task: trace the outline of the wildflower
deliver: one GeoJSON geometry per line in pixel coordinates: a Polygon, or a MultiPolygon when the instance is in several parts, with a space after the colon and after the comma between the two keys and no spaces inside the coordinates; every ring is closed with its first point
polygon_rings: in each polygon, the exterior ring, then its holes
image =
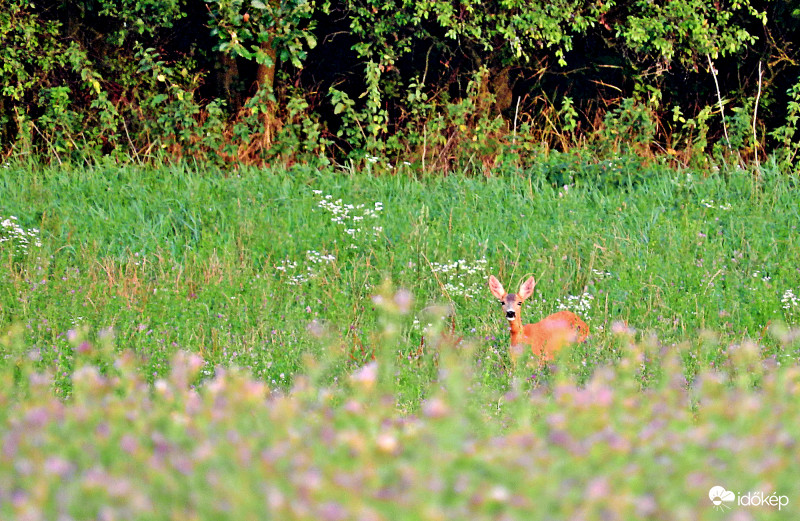
{"type": "Polygon", "coordinates": [[[591,302],[595,297],[589,293],[585,292],[580,295],[568,295],[563,302],[561,298],[557,299],[557,305],[559,309],[573,309],[579,312],[587,312],[591,310],[592,304],[591,302]]]}
{"type": "Polygon", "coordinates": [[[396,454],[399,450],[399,442],[394,434],[385,432],[379,434],[376,440],[376,444],[380,451],[389,454],[396,454]]]}
{"type": "Polygon", "coordinates": [[[508,489],[501,485],[496,485],[490,489],[489,494],[489,498],[495,502],[500,503],[505,503],[510,499],[511,495],[508,489]]]}
{"type": "Polygon", "coordinates": [[[700,202],[701,205],[707,208],[713,209],[717,209],[727,211],[732,209],[732,205],[729,203],[724,203],[717,205],[713,199],[702,199],[700,202]]]}
{"type": "Polygon", "coordinates": [[[413,299],[411,292],[405,289],[400,289],[394,296],[394,301],[398,308],[401,313],[407,313],[410,309],[413,299]]]}
{"type": "Polygon", "coordinates": [[[625,322],[621,321],[615,321],[612,325],[611,329],[612,333],[619,335],[632,335],[636,331],[629,327],[625,322]]]}
{"type": "Polygon", "coordinates": [[[323,326],[317,319],[313,319],[307,326],[307,331],[313,336],[317,338],[322,338],[325,331],[323,326]]]}
{"type": "Polygon", "coordinates": [[[423,402],[422,411],[424,415],[430,418],[441,418],[447,415],[450,410],[445,401],[440,398],[436,397],[423,402]]]}
{"type": "MultiPolygon", "coordinates": [[[[333,196],[329,194],[320,198],[317,204],[318,207],[332,214],[330,221],[336,224],[344,227],[344,232],[354,240],[361,234],[362,228],[354,225],[368,218],[373,219],[378,218],[380,212],[383,211],[383,203],[379,201],[374,203],[373,208],[367,208],[365,204],[358,204],[344,203],[341,198],[332,202],[333,196]]],[[[373,235],[377,232],[383,229],[375,226],[373,229],[373,235]]],[[[315,195],[321,196],[321,194],[314,191],[315,195]]],[[[350,244],[349,248],[353,248],[355,244],[350,244]]]]}
{"type": "Polygon", "coordinates": [[[36,247],[41,247],[42,244],[39,238],[39,228],[34,228],[26,229],[19,225],[17,216],[12,215],[0,221],[0,243],[7,242],[11,243],[14,247],[15,253],[19,255],[23,255],[28,253],[28,249],[31,244],[36,247]]]}
{"type": "Polygon", "coordinates": [[[375,385],[377,378],[377,362],[371,362],[355,371],[350,377],[351,381],[361,384],[366,389],[371,389],[375,385]]]}
{"type": "Polygon", "coordinates": [[[800,299],[793,293],[792,289],[787,289],[784,293],[781,299],[782,304],[782,308],[786,310],[792,310],[800,305],[800,299]]]}

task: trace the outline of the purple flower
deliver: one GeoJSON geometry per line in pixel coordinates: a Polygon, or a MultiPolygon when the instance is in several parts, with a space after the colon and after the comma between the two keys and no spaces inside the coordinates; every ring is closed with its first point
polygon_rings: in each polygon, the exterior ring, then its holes
{"type": "Polygon", "coordinates": [[[70,473],[71,473],[74,467],[69,461],[57,456],[54,456],[47,459],[44,464],[44,470],[46,474],[59,476],[60,477],[64,477],[70,473]]]}
{"type": "Polygon", "coordinates": [[[125,452],[129,454],[133,454],[139,448],[139,444],[137,440],[132,436],[128,434],[124,434],[120,440],[120,448],[125,452]]]}
{"type": "Polygon", "coordinates": [[[339,503],[332,501],[327,501],[320,505],[318,514],[323,521],[343,521],[350,518],[346,509],[339,503]]]}

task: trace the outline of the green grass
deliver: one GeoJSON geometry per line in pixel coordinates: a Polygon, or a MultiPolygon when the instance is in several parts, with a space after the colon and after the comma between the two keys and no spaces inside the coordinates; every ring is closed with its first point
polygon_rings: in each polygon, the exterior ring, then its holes
{"type": "MultiPolygon", "coordinates": [[[[418,348],[427,318],[414,326],[413,318],[432,302],[451,304],[457,335],[479,340],[492,364],[486,370],[495,375],[506,363],[507,332],[485,284],[488,273],[496,273],[507,287],[514,287],[531,273],[538,279],[536,293],[523,312],[532,321],[553,311],[570,296],[583,296],[592,309],[580,310],[594,332],[585,352],[588,361],[607,361],[605,330],[617,320],[668,343],[693,342],[701,329],[720,333],[719,348],[746,338],[761,339],[770,322],[795,324],[800,310],[781,301],[785,291],[800,292],[798,229],[800,206],[788,179],[776,176],[757,186],[746,172],[723,177],[651,167],[647,180],[629,188],[552,187],[545,171],[512,178],[476,179],[454,177],[416,181],[403,177],[342,176],[296,168],[292,172],[241,170],[224,174],[180,167],[153,169],[107,166],[75,171],[10,169],[4,172],[0,216],[16,215],[25,228],[40,227],[42,246],[22,258],[5,247],[0,322],[25,324],[25,342],[39,349],[44,363],[71,366],[65,333],[83,323],[94,331],[113,327],[117,349],[134,348],[148,359],[153,375],[164,373],[168,359],[177,348],[202,354],[212,365],[234,363],[251,368],[256,376],[289,384],[303,352],[317,353],[320,342],[307,333],[308,324],[315,319],[347,345],[360,342],[367,351],[376,316],[370,297],[385,279],[412,292],[416,301],[397,348],[405,353],[418,348]],[[317,205],[327,196],[342,204],[362,205],[376,216],[332,222],[333,213],[317,205]],[[345,230],[362,228],[351,237],[345,230]]],[[[352,209],[351,216],[362,216],[365,209],[352,209]]]]}
{"type": "MultiPolygon", "coordinates": [[[[14,216],[23,230],[39,229],[40,244],[21,251],[17,238],[0,243],[0,309],[5,443],[24,430],[40,409],[42,438],[0,457],[0,488],[14,486],[37,508],[95,518],[111,492],[85,484],[95,461],[113,477],[131,476],[126,489],[150,500],[138,511],[128,494],[122,502],[139,518],[160,519],[219,516],[226,495],[241,490],[228,517],[242,519],[266,509],[282,519],[325,518],[343,503],[349,517],[397,518],[426,510],[428,518],[518,516],[580,518],[573,500],[597,495],[587,519],[609,512],[618,517],[716,518],[705,494],[711,485],[789,494],[790,447],[781,445],[797,419],[797,342],[780,332],[799,323],[800,198],[794,193],[796,181],[765,168],[759,180],[746,171],[721,174],[671,170],[626,159],[608,175],[593,171],[564,189],[559,157],[552,155],[537,170],[510,177],[482,179],[454,176],[421,180],[324,172],[310,169],[210,171],[182,166],[155,168],[109,165],[70,170],[9,166],[0,174],[0,217],[14,216]],[[564,305],[584,317],[593,332],[588,342],[565,352],[554,367],[510,366],[505,322],[485,283],[490,272],[514,290],[528,274],[537,277],[536,292],[522,312],[532,322],[564,305]],[[57,488],[63,470],[81,484],[61,496],[32,497],[36,481],[57,488]],[[366,487],[366,496],[335,499],[339,470],[366,487]],[[173,458],[162,482],[153,459],[163,438],[173,458]],[[211,450],[203,471],[182,471],[178,459],[211,450]],[[321,478],[319,491],[303,492],[308,472],[321,478]],[[83,455],[88,440],[106,427],[113,431],[83,455]],[[24,462],[33,462],[30,473],[12,477],[24,462]],[[75,499],[90,492],[99,498],[95,504],[75,499]],[[236,366],[248,376],[225,375],[236,366]],[[283,450],[274,460],[263,454],[283,450]]],[[[0,517],[21,515],[21,505],[0,506],[0,517]]]]}

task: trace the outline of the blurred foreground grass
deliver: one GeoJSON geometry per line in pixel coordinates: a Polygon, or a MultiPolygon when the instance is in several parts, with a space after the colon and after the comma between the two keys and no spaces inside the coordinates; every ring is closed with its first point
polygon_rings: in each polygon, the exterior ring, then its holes
{"type": "MultiPolygon", "coordinates": [[[[95,345],[78,336],[72,339],[78,353],[70,400],[54,397],[52,372],[36,370],[22,357],[3,371],[0,389],[0,518],[17,520],[68,519],[181,520],[190,519],[375,520],[516,519],[663,519],[686,520],[749,519],[794,519],[798,514],[797,469],[800,465],[800,368],[765,362],[754,344],[731,345],[723,365],[717,370],[701,369],[692,385],[685,382],[679,352],[653,343],[637,343],[624,327],[615,335],[622,354],[615,363],[599,365],[583,385],[556,363],[548,385],[531,385],[529,375],[534,365],[520,367],[505,393],[476,385],[472,344],[453,344],[446,335],[433,347],[439,354],[437,385],[414,415],[399,414],[391,358],[395,327],[390,316],[383,324],[382,337],[387,342],[375,361],[363,366],[335,385],[325,385],[325,359],[306,358],[304,369],[287,392],[278,391],[245,372],[221,368],[198,386],[203,359],[179,350],[171,360],[169,374],[150,385],[141,376],[138,357],[132,352],[114,353],[109,336],[95,345]],[[737,500],[716,508],[707,495],[717,485],[735,493],[737,500]],[[647,359],[659,358],[659,373],[642,389],[641,373],[647,359]],[[743,506],[735,502],[754,495],[775,496],[776,505],[743,506]]],[[[797,338],[783,337],[788,349],[797,338]]]]}

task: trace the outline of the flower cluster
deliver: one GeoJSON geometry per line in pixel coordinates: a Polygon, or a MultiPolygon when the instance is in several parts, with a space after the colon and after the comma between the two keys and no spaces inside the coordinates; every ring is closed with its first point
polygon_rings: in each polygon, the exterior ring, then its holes
{"type": "Polygon", "coordinates": [[[752,275],[753,278],[755,278],[759,279],[764,282],[768,282],[772,279],[771,278],[768,274],[764,273],[761,272],[757,270],[752,275]]]}
{"type": "Polygon", "coordinates": [[[315,250],[306,250],[306,256],[308,261],[314,264],[327,264],[332,263],[336,261],[336,257],[331,254],[325,255],[320,253],[315,250]]]}
{"type": "MultiPolygon", "coordinates": [[[[365,159],[368,165],[377,164],[382,162],[381,158],[377,156],[373,156],[367,155],[365,159]]],[[[394,164],[389,162],[385,162],[385,167],[391,170],[395,168],[394,164]]],[[[403,167],[410,167],[411,163],[408,161],[403,161],[399,164],[403,167]]]]}
{"type": "Polygon", "coordinates": [[[485,288],[485,278],[488,260],[484,257],[469,263],[462,258],[451,263],[443,264],[436,262],[431,262],[431,268],[433,272],[444,276],[447,280],[443,282],[444,288],[450,296],[463,296],[469,298],[475,298],[482,294],[485,288]]]}
{"type": "MultiPolygon", "coordinates": [[[[363,233],[373,232],[371,233],[373,240],[383,232],[382,226],[370,226],[368,222],[378,218],[383,209],[383,203],[379,201],[374,203],[372,207],[362,204],[355,204],[344,203],[341,198],[334,200],[332,195],[323,195],[322,191],[313,189],[313,193],[320,198],[317,204],[318,207],[324,209],[332,215],[331,221],[343,227],[345,233],[354,240],[363,233]]],[[[355,244],[351,244],[349,248],[356,248],[355,244]]]]}
{"type": "Polygon", "coordinates": [[[0,243],[8,242],[13,245],[15,254],[22,255],[27,254],[30,244],[37,248],[42,246],[39,236],[39,230],[36,228],[24,229],[18,222],[17,217],[13,215],[0,221],[0,243]]]}
{"type": "Polygon", "coordinates": [[[783,294],[781,300],[782,304],[782,308],[789,311],[793,311],[800,306],[800,299],[793,293],[792,289],[787,289],[783,294]]]}
{"type": "Polygon", "coordinates": [[[595,297],[586,291],[580,295],[568,295],[563,300],[559,298],[557,300],[558,309],[568,309],[577,312],[585,313],[590,311],[592,307],[592,301],[595,297]]]}
{"type": "Polygon", "coordinates": [[[302,266],[298,262],[287,259],[275,266],[275,270],[285,273],[289,275],[288,284],[293,285],[301,285],[318,274],[318,270],[311,265],[319,265],[323,266],[336,262],[336,257],[330,254],[326,255],[314,250],[306,250],[306,258],[309,264],[302,266]]]}
{"type": "Polygon", "coordinates": [[[716,209],[727,211],[732,209],[732,205],[729,203],[722,203],[718,204],[712,199],[702,199],[699,203],[707,208],[716,209]]]}

